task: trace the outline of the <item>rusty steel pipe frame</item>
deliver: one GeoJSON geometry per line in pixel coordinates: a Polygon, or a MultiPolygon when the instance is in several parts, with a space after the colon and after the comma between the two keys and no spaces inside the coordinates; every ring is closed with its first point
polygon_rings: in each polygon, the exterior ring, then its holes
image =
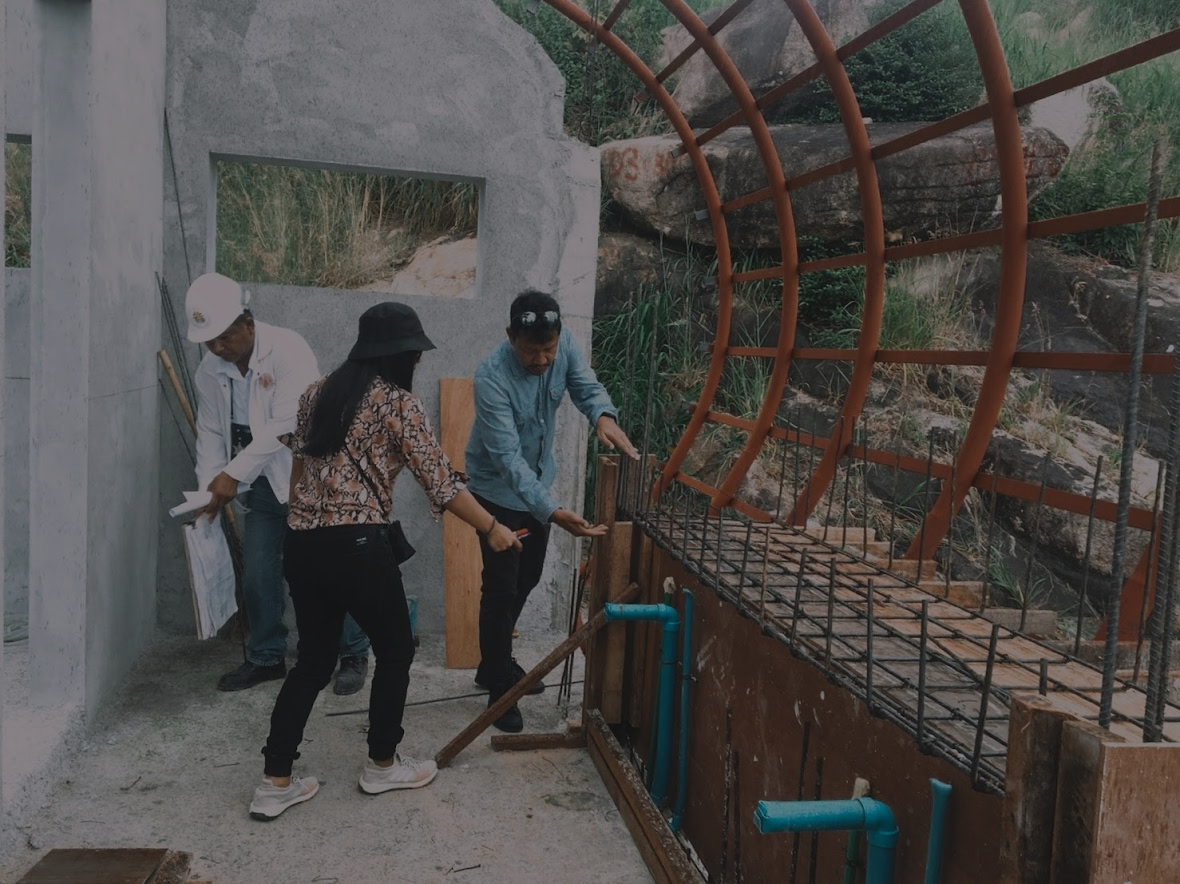
{"type": "MultiPolygon", "coordinates": [[[[749,4],[738,0],[708,27],[679,0],[660,0],[692,37],[689,48],[656,75],[610,30],[629,4],[620,0],[602,25],[568,0],[545,0],[620,58],[636,75],[672,125],[697,176],[716,245],[719,272],[718,323],[705,385],[681,440],[669,457],[650,493],[653,504],[674,481],[709,496],[713,510],[726,506],[763,520],[771,516],[732,496],[767,439],[792,437],[774,425],[778,403],[785,388],[791,359],[842,359],[853,362],[853,382],[843,404],[839,424],[848,428],[860,413],[874,364],[889,362],[986,365],[977,405],[953,466],[936,465],[935,471],[956,475],[932,505],[922,551],[912,544],[907,556],[931,555],[970,488],[989,482],[979,471],[1014,367],[1067,367],[1073,354],[1016,352],[1029,240],[1141,221],[1144,204],[1133,204],[1028,223],[1021,136],[1015,110],[1093,79],[1180,50],[1180,28],[1014,91],[995,24],[985,0],[958,0],[986,85],[987,102],[871,148],[842,61],[936,5],[942,0],[916,0],[836,49],[806,0],[784,0],[817,54],[817,62],[755,99],[715,36],[749,4]],[[1000,227],[933,241],[886,248],[875,241],[881,204],[873,162],[991,117],[999,157],[1002,210],[1000,227]],[[1001,248],[1000,297],[990,351],[876,351],[886,262],[989,246],[1001,248]],[[823,75],[832,87],[851,148],[850,156],[786,179],[761,109],[823,75]],[[856,169],[867,232],[866,252],[799,263],[789,196],[791,190],[850,170],[856,169]],[[799,274],[859,265],[866,266],[866,300],[857,350],[793,349],[799,274]],[[730,90],[740,109],[701,135],[696,135],[663,84],[672,72],[697,51],[704,51],[730,90]],[[700,147],[725,130],[743,122],[749,126],[767,174],[768,186],[724,203],[700,147]],[[728,347],[735,284],[771,279],[783,279],[783,320],[777,348],[728,347]],[[773,201],[784,264],[759,271],[734,274],[725,215],[765,199],[773,201]],[[728,356],[772,357],[776,363],[758,416],[752,423],[711,411],[728,356]],[[735,426],[750,433],[738,459],[717,487],[678,472],[701,429],[708,421],[735,426]],[[881,280],[881,297],[874,303],[875,277],[881,280]]],[[[799,523],[827,489],[849,440],[811,436],[810,445],[821,445],[824,452],[788,519],[799,523]]],[[[1075,496],[1049,489],[1047,503],[1076,512],[1075,496]]],[[[1144,371],[1165,372],[1173,357],[1150,353],[1144,360],[1144,371]]],[[[1126,371],[1126,354],[1102,354],[1102,371],[1126,371]]],[[[1161,200],[1160,218],[1180,218],[1180,196],[1161,200]]],[[[1024,497],[1023,483],[999,479],[998,491],[1024,497]]],[[[863,457],[878,463],[885,454],[868,450],[863,457]]]]}
{"type": "MultiPolygon", "coordinates": [[[[773,206],[779,229],[780,248],[784,257],[782,308],[778,354],[760,413],[772,412],[766,419],[767,427],[773,421],[774,411],[785,387],[795,334],[798,309],[798,259],[793,215],[785,188],[785,176],[766,122],[754,104],[754,98],[736,66],[701,20],[682,0],[660,0],[705,52],[725,81],[746,118],[755,144],[774,192],[773,206]],[[779,391],[773,406],[768,405],[773,390],[779,391]]],[[[669,457],[653,490],[653,498],[657,499],[678,472],[705,420],[720,383],[726,359],[733,297],[732,261],[728,243],[728,233],[721,221],[720,202],[714,182],[709,211],[715,237],[719,229],[725,232],[724,239],[715,239],[718,251],[719,283],[718,326],[704,387],[683,436],[669,457]]],[[[691,143],[691,129],[687,133],[678,131],[687,152],[701,156],[701,164],[707,168],[699,146],[691,143]]],[[[743,469],[743,474],[758,452],[756,448],[743,469]]],[[[715,507],[727,501],[714,500],[715,507]]]]}

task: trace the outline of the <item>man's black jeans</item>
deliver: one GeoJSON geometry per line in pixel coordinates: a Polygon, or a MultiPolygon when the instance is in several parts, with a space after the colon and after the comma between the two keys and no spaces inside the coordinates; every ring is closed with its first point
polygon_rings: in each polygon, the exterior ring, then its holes
{"type": "Polygon", "coordinates": [[[284,573],[290,589],[299,636],[297,661],[281,688],[271,718],[270,734],[263,751],[267,776],[289,776],[311,709],[320,691],[328,684],[336,665],[341,626],[347,611],[369,637],[376,662],[371,682],[368,742],[370,759],[391,759],[404,735],[402,723],[411,666],[415,651],[406,598],[399,570],[392,555],[386,525],[349,525],[287,532],[284,545],[284,573]]]}
{"type": "Polygon", "coordinates": [[[499,553],[492,551],[484,535],[479,535],[483,566],[479,623],[481,661],[476,676],[477,681],[496,690],[506,689],[513,683],[512,654],[512,633],[531,590],[541,581],[550,526],[537,520],[529,512],[507,509],[476,495],[478,502],[502,524],[514,530],[528,528],[530,536],[522,540],[523,551],[508,550],[499,553]]]}

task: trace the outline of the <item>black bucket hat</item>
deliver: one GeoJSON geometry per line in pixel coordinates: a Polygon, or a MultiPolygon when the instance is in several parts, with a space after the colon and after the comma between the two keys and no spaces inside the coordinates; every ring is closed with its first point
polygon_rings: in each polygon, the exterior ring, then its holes
{"type": "Polygon", "coordinates": [[[415,311],[409,306],[394,302],[385,302],[376,305],[365,311],[360,318],[357,340],[349,354],[349,359],[366,359],[392,355],[408,351],[424,351],[436,348],[426,335],[415,311]]]}

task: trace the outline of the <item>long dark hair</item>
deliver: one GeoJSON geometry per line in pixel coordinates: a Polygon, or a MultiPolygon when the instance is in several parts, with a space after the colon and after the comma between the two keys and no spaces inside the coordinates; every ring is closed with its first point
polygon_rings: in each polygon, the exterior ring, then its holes
{"type": "Polygon", "coordinates": [[[376,378],[381,377],[389,383],[406,391],[410,391],[415,367],[422,353],[417,350],[367,359],[348,359],[327,377],[313,409],[306,440],[302,453],[318,457],[335,454],[343,445],[359,406],[376,378]]]}

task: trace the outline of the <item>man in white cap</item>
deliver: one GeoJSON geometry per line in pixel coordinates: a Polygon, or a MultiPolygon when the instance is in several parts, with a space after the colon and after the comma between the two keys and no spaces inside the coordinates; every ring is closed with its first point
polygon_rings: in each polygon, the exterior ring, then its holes
{"type": "MultiPolygon", "coordinates": [[[[292,455],[278,438],[294,430],[300,396],[319,376],[316,358],[304,339],[297,332],[256,321],[247,308],[249,294],[238,282],[218,273],[206,273],[194,281],[185,296],[189,340],[209,348],[196,371],[197,419],[196,472],[198,486],[212,492],[211,502],[201,511],[211,519],[237,497],[245,510],[242,594],[249,628],[243,664],[220,678],[218,688],[224,691],[242,690],[286,675],[287,629],[283,621],[285,598],[282,571],[282,546],[287,524],[292,455]]],[[[335,692],[344,695],[361,690],[367,672],[369,640],[350,616],[344,622],[335,692]]]]}

